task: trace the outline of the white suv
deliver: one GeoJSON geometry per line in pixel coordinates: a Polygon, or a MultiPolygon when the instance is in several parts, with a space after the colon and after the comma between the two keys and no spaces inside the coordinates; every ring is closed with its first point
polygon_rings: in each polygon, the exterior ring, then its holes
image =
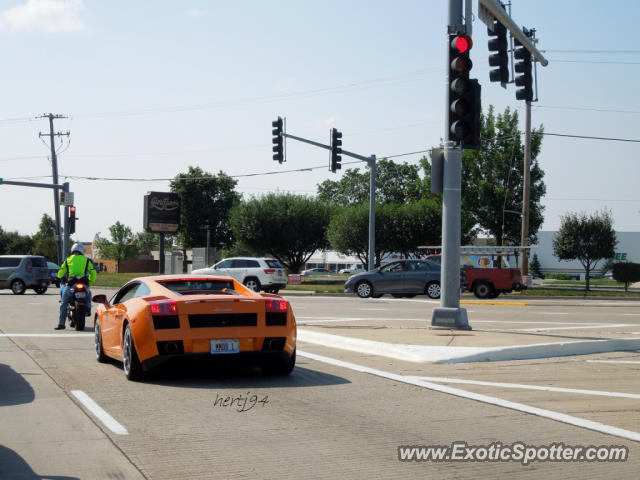
{"type": "Polygon", "coordinates": [[[193,270],[191,274],[220,274],[227,275],[232,277],[254,291],[258,291],[262,290],[268,293],[276,293],[287,285],[287,275],[283,267],[278,260],[271,258],[241,257],[226,258],[211,267],[193,270]]]}

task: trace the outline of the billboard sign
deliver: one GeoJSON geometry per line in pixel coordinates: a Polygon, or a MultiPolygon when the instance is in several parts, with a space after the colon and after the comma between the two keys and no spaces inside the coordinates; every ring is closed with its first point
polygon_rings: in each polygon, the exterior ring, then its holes
{"type": "Polygon", "coordinates": [[[178,194],[166,192],[149,192],[144,198],[144,230],[153,233],[173,233],[177,232],[180,226],[180,198],[178,194]]]}

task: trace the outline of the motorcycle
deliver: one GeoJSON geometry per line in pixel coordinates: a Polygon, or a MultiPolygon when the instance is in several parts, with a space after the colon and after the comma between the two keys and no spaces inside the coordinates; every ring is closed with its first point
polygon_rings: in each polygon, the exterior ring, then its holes
{"type": "Polygon", "coordinates": [[[85,327],[85,317],[90,315],[89,307],[89,303],[87,300],[89,294],[88,281],[87,277],[71,277],[66,288],[70,288],[72,293],[67,310],[67,317],[70,322],[70,327],[74,328],[78,331],[83,331],[85,327]]]}

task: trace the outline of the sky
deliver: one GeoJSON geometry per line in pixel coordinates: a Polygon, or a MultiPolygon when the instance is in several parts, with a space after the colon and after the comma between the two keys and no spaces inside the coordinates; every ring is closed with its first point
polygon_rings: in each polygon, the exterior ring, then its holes
{"type": "MultiPolygon", "coordinates": [[[[143,196],[149,191],[169,191],[169,179],[195,165],[210,173],[224,172],[238,180],[237,190],[247,198],[271,192],[291,192],[314,196],[317,184],[327,179],[338,180],[342,173],[331,174],[327,150],[288,140],[286,163],[272,161],[271,122],[278,116],[286,117],[287,133],[328,144],[331,127],[342,131],[344,150],[416,164],[427,150],[439,144],[444,135],[447,0],[258,1],[76,0],[0,0],[0,42],[3,46],[0,106],[0,177],[9,180],[52,183],[52,172],[48,142],[49,124],[41,115],[51,113],[67,117],[55,120],[55,132],[70,133],[56,141],[60,182],[69,181],[77,209],[76,240],[91,241],[96,234],[108,238],[108,227],[118,220],[136,232],[143,231],[143,196]]],[[[605,208],[611,210],[617,231],[640,231],[640,96],[638,92],[640,49],[635,49],[640,3],[633,0],[618,0],[613,8],[596,0],[513,0],[511,15],[517,25],[535,29],[539,47],[550,64],[537,67],[539,101],[532,105],[532,124],[555,134],[636,140],[629,142],[545,135],[538,159],[546,177],[545,220],[541,230],[557,230],[562,215],[570,211],[592,213],[605,208]]],[[[0,184],[0,226],[5,230],[34,235],[43,214],[54,215],[52,190],[0,184]]],[[[489,81],[486,26],[478,19],[474,0],[472,75],[481,82],[483,108],[517,110],[524,131],[524,103],[516,100],[514,84],[505,89],[489,81]]],[[[361,163],[343,156],[343,169],[365,166],[361,163]]]]}

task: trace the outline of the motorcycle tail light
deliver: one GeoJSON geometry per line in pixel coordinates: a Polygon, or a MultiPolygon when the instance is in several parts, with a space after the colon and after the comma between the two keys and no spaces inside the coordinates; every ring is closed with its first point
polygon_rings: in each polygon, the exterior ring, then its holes
{"type": "Polygon", "coordinates": [[[152,315],[177,315],[177,302],[174,300],[158,300],[149,302],[150,307],[152,315]]]}
{"type": "Polygon", "coordinates": [[[85,286],[83,284],[79,283],[77,284],[76,285],[76,290],[84,290],[85,288],[85,286]]]}

